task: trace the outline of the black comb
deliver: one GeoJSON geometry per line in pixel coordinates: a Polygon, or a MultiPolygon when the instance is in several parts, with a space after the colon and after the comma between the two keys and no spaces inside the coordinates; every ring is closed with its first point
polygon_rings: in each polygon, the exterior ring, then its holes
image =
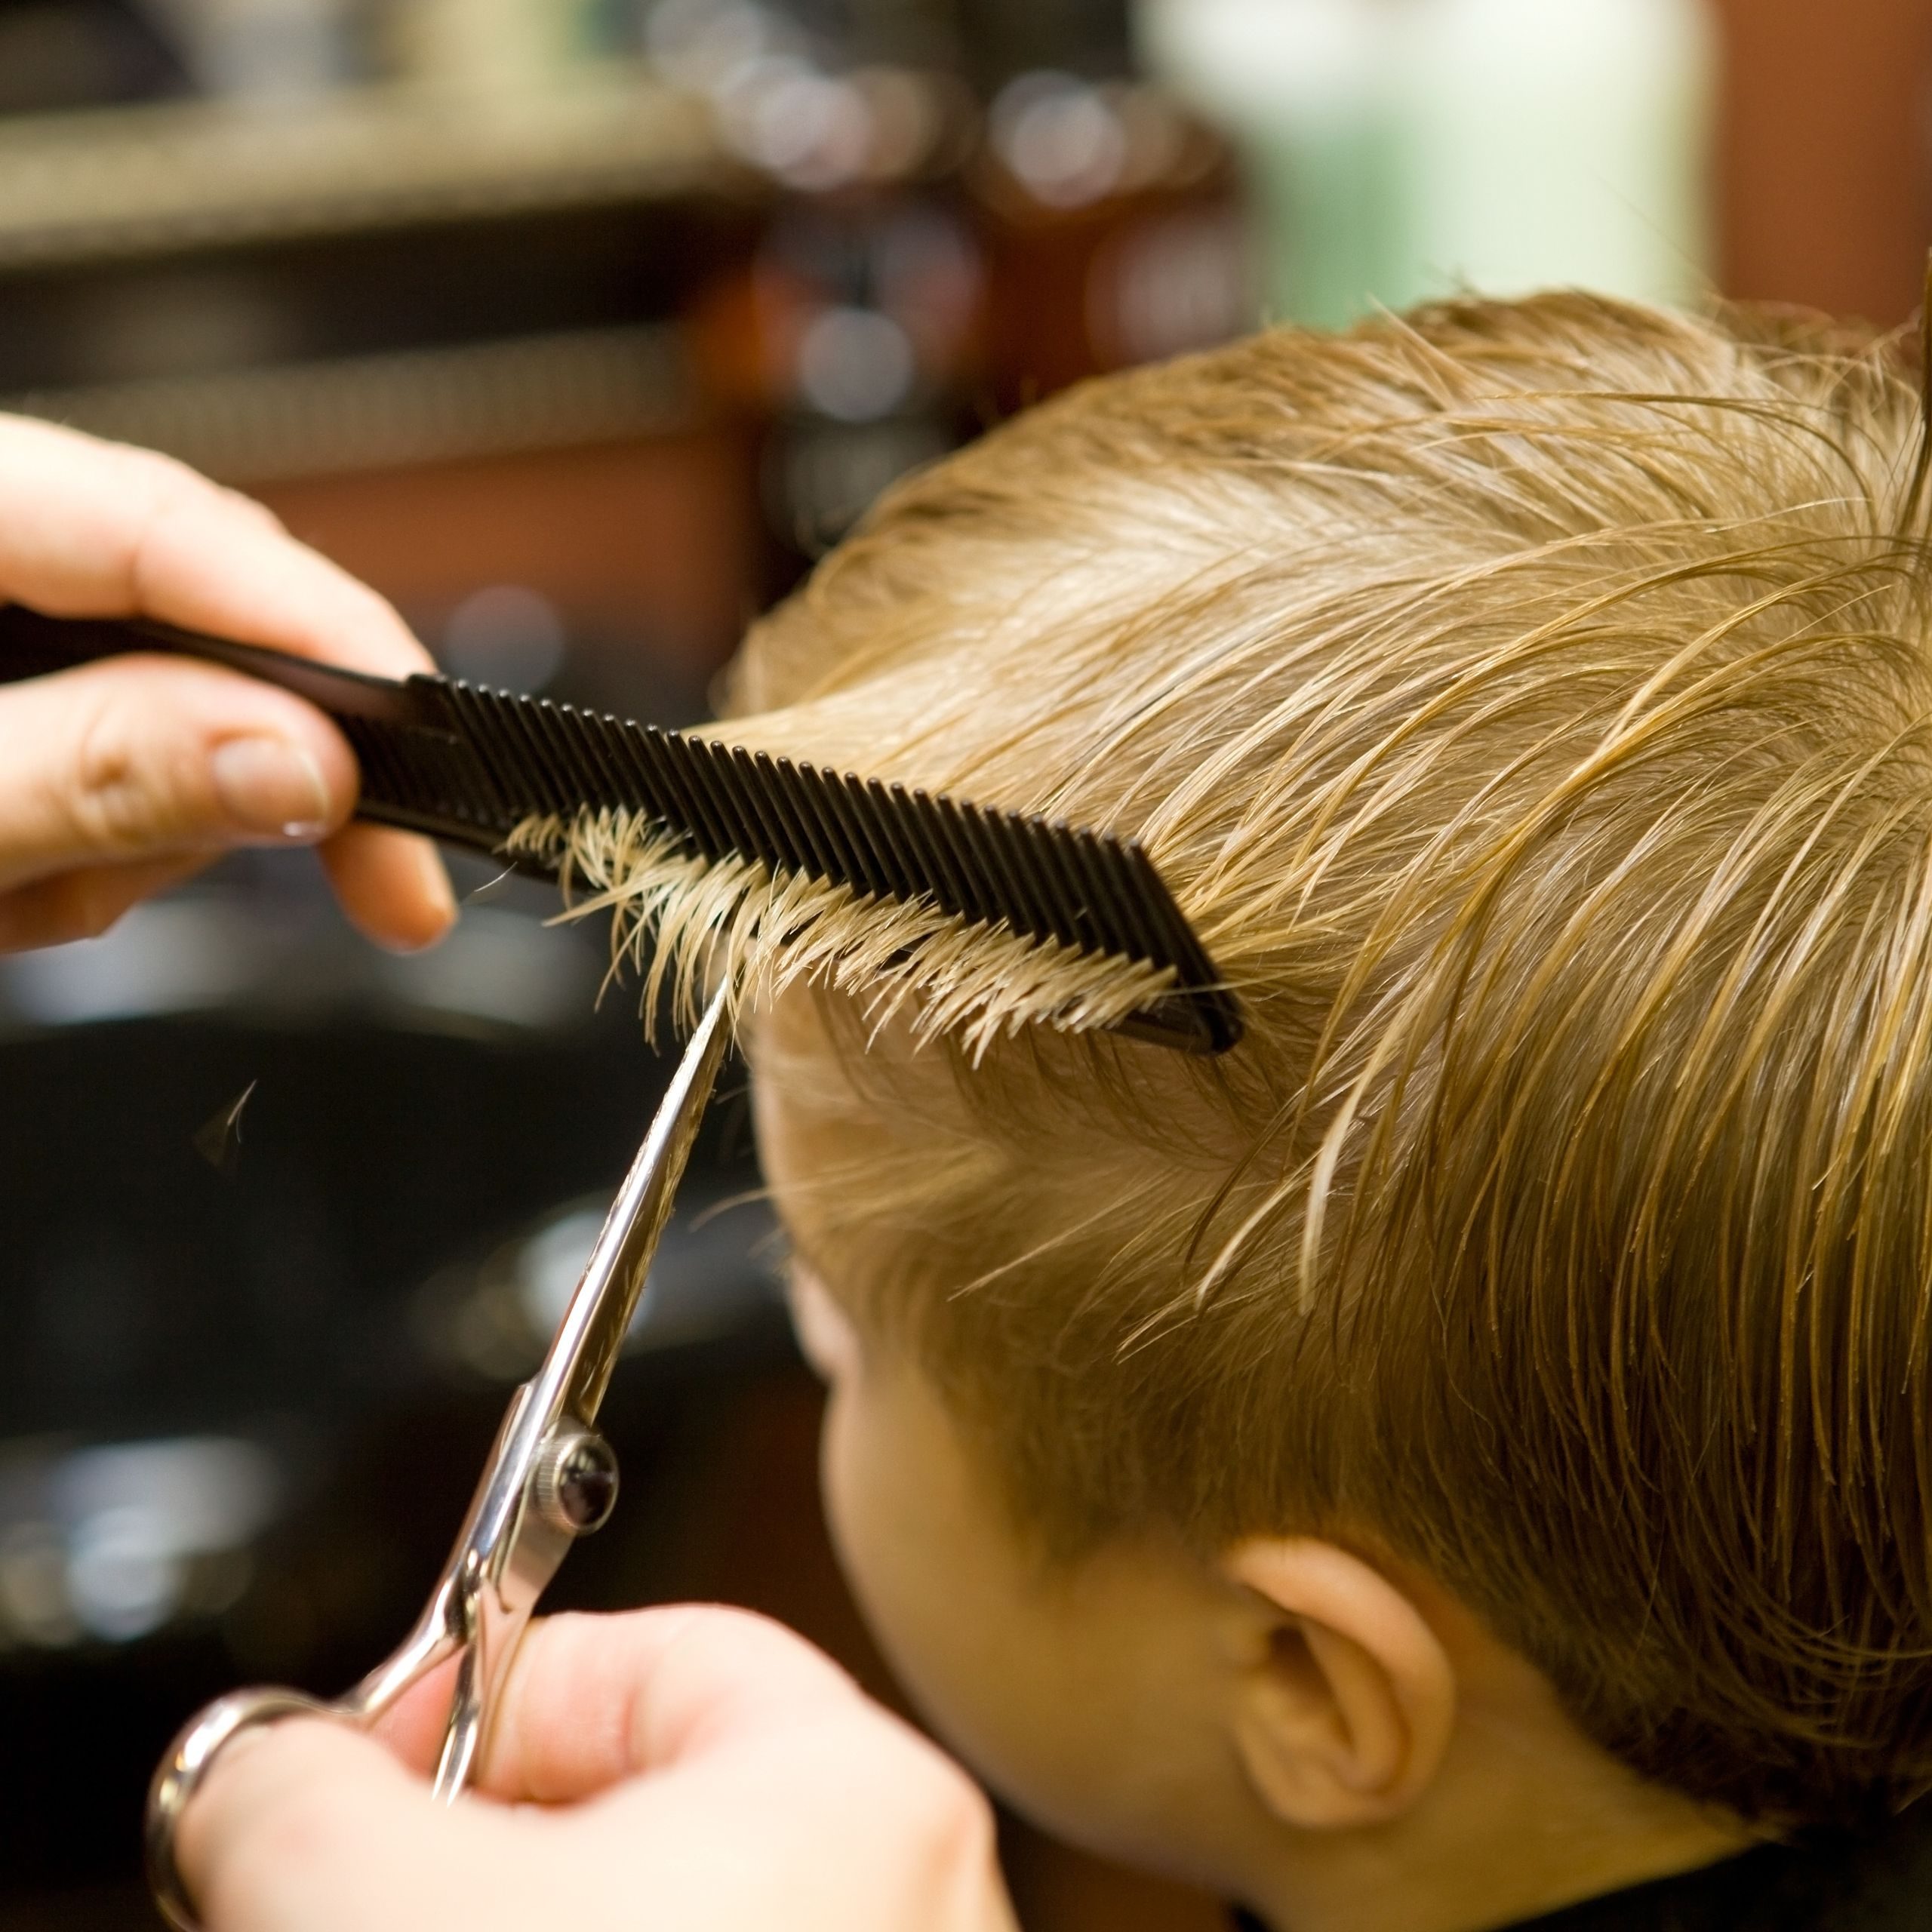
{"type": "Polygon", "coordinates": [[[1174,970],[1174,989],[1114,1030],[1204,1054],[1226,1051],[1241,1035],[1240,1010],[1143,849],[1134,841],[712,743],[629,721],[425,675],[398,682],[146,621],[56,619],[12,605],[0,608],[0,681],[30,677],[109,655],[158,650],[211,660],[294,691],[330,715],[355,749],[363,774],[358,816],[497,854],[525,820],[605,808],[648,814],[681,837],[693,854],[712,862],[736,856],[900,901],[927,901],[970,924],[1004,921],[1020,936],[1174,970]]]}

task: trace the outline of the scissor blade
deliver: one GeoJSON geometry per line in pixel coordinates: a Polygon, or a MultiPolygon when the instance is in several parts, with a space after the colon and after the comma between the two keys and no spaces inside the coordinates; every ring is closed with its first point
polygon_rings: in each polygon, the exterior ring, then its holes
{"type": "Polygon", "coordinates": [[[724,993],[714,998],[691,1037],[629,1174],[620,1190],[543,1367],[532,1386],[533,1395],[549,1416],[568,1415],[586,1425],[595,1420],[634,1313],[729,1041],[724,993]]]}

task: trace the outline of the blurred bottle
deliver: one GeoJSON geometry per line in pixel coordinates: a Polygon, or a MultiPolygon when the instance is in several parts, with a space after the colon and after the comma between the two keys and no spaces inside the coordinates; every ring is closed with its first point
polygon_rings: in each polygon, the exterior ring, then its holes
{"type": "Polygon", "coordinates": [[[1145,57],[1231,132],[1246,156],[1272,310],[1280,317],[1332,327],[1379,303],[1395,308],[1462,287],[1499,295],[1571,283],[1665,303],[1695,299],[1707,288],[1707,153],[1715,106],[1715,36],[1706,0],[1141,0],[1138,23],[1145,57]]]}
{"type": "Polygon", "coordinates": [[[1017,75],[992,100],[981,149],[968,174],[989,265],[986,370],[989,400],[1008,411],[1088,375],[1207,346],[1252,325],[1257,309],[1250,258],[1226,147],[1161,88],[1122,81],[1091,82],[1051,69],[1017,75]]]}
{"type": "Polygon", "coordinates": [[[1022,75],[1049,72],[1070,72],[1089,79],[1124,78],[1134,72],[1128,0],[947,0],[958,43],[960,69],[983,100],[992,100],[1007,83],[1022,75]]]}
{"type": "Polygon", "coordinates": [[[1575,285],[1668,304],[1693,302],[1709,294],[1708,156],[1715,107],[1716,35],[1703,0],[1419,0],[1405,28],[1401,110],[1411,154],[1414,281],[1398,299],[1463,286],[1505,297],[1553,285],[1575,285]]]}
{"type": "Polygon", "coordinates": [[[383,30],[391,70],[413,78],[453,87],[517,91],[536,91],[552,85],[605,50],[610,34],[605,9],[596,0],[390,0],[383,30]]]}
{"type": "MultiPolygon", "coordinates": [[[[1244,157],[1268,312],[1277,317],[1335,327],[1407,288],[1411,251],[1398,91],[1399,31],[1408,9],[1400,0],[1143,0],[1137,20],[1143,59],[1234,137],[1244,157]]],[[[1569,0],[1544,0],[1558,9],[1569,0]]]]}
{"type": "Polygon", "coordinates": [[[956,177],[971,112],[945,76],[875,65],[834,68],[839,49],[811,42],[767,9],[685,5],[659,13],[676,28],[647,42],[663,70],[711,95],[724,143],[777,189],[749,251],[700,291],[685,316],[694,367],[708,397],[742,423],[752,447],[770,541],[758,586],[761,598],[780,595],[901,473],[946,453],[964,434],[981,355],[983,275],[980,248],[961,203],[956,177]]]}
{"type": "Polygon", "coordinates": [[[230,99],[280,101],[321,94],[355,77],[358,60],[352,0],[146,0],[146,9],[178,52],[195,86],[202,92],[230,99]]]}
{"type": "Polygon", "coordinates": [[[0,115],[82,109],[180,93],[190,83],[175,44],[126,0],[0,0],[0,115]]]}
{"type": "Polygon", "coordinates": [[[782,590],[898,475],[946,452],[1001,414],[1085,375],[1204,345],[1246,327],[1254,314],[1247,251],[1226,145],[1161,88],[1121,78],[1087,78],[1077,64],[1118,65],[1125,47],[1101,0],[1056,0],[1035,11],[1012,0],[953,8],[942,0],[836,0],[780,6],[750,0],[657,0],[645,19],[645,48],[661,72],[712,100],[722,140],[778,189],[753,250],[694,302],[687,321],[706,392],[737,414],[755,441],[772,546],[764,590],[782,590]],[[959,68],[998,82],[989,108],[980,109],[959,68]],[[1066,64],[1013,72],[1010,60],[1020,51],[1060,56],[1066,64]],[[887,55],[908,51],[958,62],[954,70],[901,65],[887,55]]]}

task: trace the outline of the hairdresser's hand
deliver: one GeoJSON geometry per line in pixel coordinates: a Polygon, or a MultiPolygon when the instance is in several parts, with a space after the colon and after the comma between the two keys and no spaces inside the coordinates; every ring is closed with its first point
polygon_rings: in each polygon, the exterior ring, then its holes
{"type": "MultiPolygon", "coordinates": [[[[681,1607],[612,1617],[565,1617],[534,1626],[520,1654],[478,1795],[445,1809],[383,1744],[323,1721],[288,1723],[238,1744],[186,1816],[179,1848],[183,1874],[209,1932],[415,1932],[434,1925],[496,1932],[577,1925],[681,1932],[1014,1932],[1014,1921],[996,1869],[989,1807],[961,1771],[924,1740],[869,1700],[823,1655],[783,1628],[740,1611],[681,1607]]],[[[417,1763],[432,1755],[427,1701],[420,1700],[391,1742],[417,1763]]]]}
{"type": "MultiPolygon", "coordinates": [[[[355,801],[358,774],[350,749],[323,715],[288,694],[208,666],[144,657],[105,662],[18,685],[0,685],[0,952],[101,932],[137,900],[183,878],[227,847],[320,843],[323,862],[349,915],[371,936],[395,946],[419,946],[440,935],[455,915],[447,878],[427,841],[367,826],[344,827],[355,801]]],[[[427,657],[387,603],[285,533],[267,511],[161,457],[19,419],[0,417],[0,602],[17,600],[55,615],[143,615],[393,676],[429,667],[427,657]]]]}

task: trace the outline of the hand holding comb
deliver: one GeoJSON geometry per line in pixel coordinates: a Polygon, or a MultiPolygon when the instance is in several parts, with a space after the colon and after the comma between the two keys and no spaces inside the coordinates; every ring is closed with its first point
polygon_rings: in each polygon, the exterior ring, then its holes
{"type": "Polygon", "coordinates": [[[605,809],[648,815],[703,861],[757,860],[777,876],[805,876],[866,897],[928,904],[967,926],[1003,924],[1023,940],[1141,963],[1171,977],[1161,997],[1115,1023],[1115,1031],[1198,1054],[1226,1051],[1241,1036],[1239,1009],[1146,854],[1134,841],[573,709],[422,674],[398,682],[143,620],[54,619],[13,605],[0,608],[0,681],[32,677],[112,655],[153,651],[209,660],[286,688],[315,704],[337,724],[356,754],[363,774],[358,816],[496,854],[528,823],[605,809]]]}

